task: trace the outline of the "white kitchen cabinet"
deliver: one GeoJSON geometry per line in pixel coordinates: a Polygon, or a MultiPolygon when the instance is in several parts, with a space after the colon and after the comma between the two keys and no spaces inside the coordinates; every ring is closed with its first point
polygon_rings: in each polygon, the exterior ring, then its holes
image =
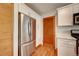
{"type": "Polygon", "coordinates": [[[73,13],[79,13],[79,4],[74,4],[73,7],[73,13]]]}
{"type": "Polygon", "coordinates": [[[58,10],[58,26],[69,26],[73,25],[73,7],[68,6],[64,6],[66,7],[63,7],[59,9],[58,10]]]}
{"type": "Polygon", "coordinates": [[[58,38],[58,56],[75,56],[76,54],[76,41],[74,40],[72,40],[64,38],[58,38]]]}

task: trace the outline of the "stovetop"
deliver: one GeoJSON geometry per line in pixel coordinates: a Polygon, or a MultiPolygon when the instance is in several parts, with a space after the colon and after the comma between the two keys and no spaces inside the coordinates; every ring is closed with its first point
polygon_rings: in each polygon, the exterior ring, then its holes
{"type": "Polygon", "coordinates": [[[77,39],[79,39],[79,30],[71,30],[71,36],[77,39]]]}

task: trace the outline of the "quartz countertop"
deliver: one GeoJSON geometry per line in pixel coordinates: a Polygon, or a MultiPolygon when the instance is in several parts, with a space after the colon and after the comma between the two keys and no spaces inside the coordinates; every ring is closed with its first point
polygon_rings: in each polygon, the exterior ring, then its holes
{"type": "Polygon", "coordinates": [[[56,38],[66,39],[77,40],[75,38],[68,34],[58,34],[56,38]]]}

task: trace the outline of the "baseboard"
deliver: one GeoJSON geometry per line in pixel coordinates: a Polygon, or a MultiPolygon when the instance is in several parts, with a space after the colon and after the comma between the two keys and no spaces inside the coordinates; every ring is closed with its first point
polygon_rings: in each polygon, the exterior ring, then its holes
{"type": "Polygon", "coordinates": [[[40,44],[35,48],[40,48],[38,47],[42,46],[44,45],[40,44]]]}

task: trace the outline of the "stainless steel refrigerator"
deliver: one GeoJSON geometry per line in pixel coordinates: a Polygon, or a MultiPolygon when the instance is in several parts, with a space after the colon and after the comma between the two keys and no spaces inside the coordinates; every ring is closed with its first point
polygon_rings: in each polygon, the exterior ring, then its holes
{"type": "Polygon", "coordinates": [[[35,42],[36,44],[36,20],[22,13],[17,14],[19,15],[18,24],[18,55],[21,56],[31,56],[35,49],[35,44],[36,46],[35,42]]]}

